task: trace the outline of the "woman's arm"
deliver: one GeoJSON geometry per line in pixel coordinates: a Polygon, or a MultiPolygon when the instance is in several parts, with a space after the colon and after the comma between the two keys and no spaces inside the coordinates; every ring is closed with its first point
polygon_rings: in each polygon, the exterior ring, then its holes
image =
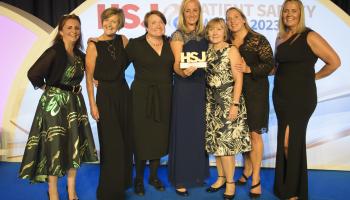
{"type": "Polygon", "coordinates": [[[50,48],[45,51],[33,65],[29,70],[27,74],[28,78],[34,87],[36,89],[40,88],[44,90],[46,86],[45,79],[47,79],[51,69],[52,62],[53,62],[56,55],[56,51],[52,48],[50,48]]]}
{"type": "Polygon", "coordinates": [[[234,65],[241,62],[241,56],[237,48],[235,47],[231,47],[229,51],[229,57],[231,65],[231,70],[233,77],[234,81],[235,80],[233,93],[232,96],[232,104],[230,108],[228,119],[231,120],[233,120],[237,118],[238,113],[238,109],[240,101],[241,93],[242,93],[243,81],[243,73],[238,71],[234,65]]]}
{"type": "Polygon", "coordinates": [[[88,94],[89,101],[91,112],[92,117],[97,121],[99,120],[99,114],[97,106],[95,100],[94,93],[93,78],[95,67],[97,55],[97,52],[95,44],[93,42],[89,42],[88,45],[86,53],[86,86],[88,94]]]}
{"type": "Polygon", "coordinates": [[[318,56],[325,64],[315,75],[315,79],[317,80],[325,77],[329,75],[335,71],[341,64],[340,58],[330,45],[329,45],[325,39],[321,37],[318,33],[311,31],[307,36],[307,41],[314,54],[318,56]]]}

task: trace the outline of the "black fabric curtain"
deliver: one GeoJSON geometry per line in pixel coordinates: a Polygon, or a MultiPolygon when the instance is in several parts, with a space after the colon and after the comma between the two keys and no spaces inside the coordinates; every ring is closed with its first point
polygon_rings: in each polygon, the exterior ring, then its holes
{"type": "MultiPolygon", "coordinates": [[[[41,19],[53,27],[55,27],[61,15],[69,13],[86,0],[2,0],[4,2],[19,8],[41,19]]],[[[350,5],[349,0],[331,0],[346,12],[350,15],[350,5]]]]}
{"type": "Polygon", "coordinates": [[[86,0],[3,0],[3,2],[11,5],[21,9],[27,12],[32,14],[47,23],[53,27],[55,27],[56,26],[59,19],[62,15],[70,13],[73,10],[86,0]]]}

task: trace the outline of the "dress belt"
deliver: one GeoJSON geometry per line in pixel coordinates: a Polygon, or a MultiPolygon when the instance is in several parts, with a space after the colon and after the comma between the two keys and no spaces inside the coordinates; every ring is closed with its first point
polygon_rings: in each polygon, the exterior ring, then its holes
{"type": "Polygon", "coordinates": [[[81,85],[67,85],[58,83],[58,84],[51,85],[47,85],[50,87],[54,87],[67,91],[69,91],[75,94],[80,94],[82,89],[81,85]]]}

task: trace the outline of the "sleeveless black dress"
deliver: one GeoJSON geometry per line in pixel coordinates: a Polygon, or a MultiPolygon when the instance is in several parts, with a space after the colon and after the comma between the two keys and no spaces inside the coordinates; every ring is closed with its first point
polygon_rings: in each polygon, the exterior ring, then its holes
{"type": "Polygon", "coordinates": [[[297,34],[278,46],[276,54],[276,61],[278,65],[274,81],[273,100],[278,122],[278,132],[275,177],[274,188],[275,193],[279,198],[284,199],[296,196],[300,199],[308,199],[308,186],[307,169],[306,146],[306,129],[309,120],[316,107],[317,101],[317,94],[315,80],[315,71],[314,66],[318,58],[312,51],[307,42],[307,35],[312,30],[308,29],[301,34],[297,34]],[[285,131],[287,126],[289,126],[288,158],[286,159],[284,153],[284,145],[285,131]]]}
{"type": "Polygon", "coordinates": [[[94,75],[94,79],[98,80],[99,84],[97,88],[96,103],[99,110],[100,119],[97,124],[100,146],[100,174],[99,183],[97,191],[97,199],[101,200],[118,199],[124,199],[124,190],[131,185],[132,156],[131,151],[131,139],[129,131],[129,104],[130,92],[126,82],[124,72],[129,64],[125,50],[123,46],[121,35],[116,35],[114,40],[96,42],[97,56],[94,75]]]}

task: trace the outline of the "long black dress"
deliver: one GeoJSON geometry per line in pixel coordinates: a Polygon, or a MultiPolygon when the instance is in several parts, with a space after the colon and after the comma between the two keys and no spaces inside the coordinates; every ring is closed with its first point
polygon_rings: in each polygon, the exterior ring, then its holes
{"type": "MultiPolygon", "coordinates": [[[[209,165],[208,156],[205,150],[205,71],[202,69],[197,69],[191,76],[184,78],[176,74],[174,76],[174,86],[172,112],[172,119],[170,143],[169,154],[169,161],[168,168],[169,174],[169,179],[174,186],[183,187],[203,186],[204,181],[209,175],[209,165]]],[[[183,48],[183,52],[198,52],[200,56],[202,51],[207,51],[208,43],[202,36],[196,34],[195,32],[187,33],[178,30],[173,33],[172,38],[173,41],[181,41],[184,43],[183,48]]]]}
{"type": "Polygon", "coordinates": [[[174,57],[169,43],[165,37],[163,39],[163,46],[160,56],[156,53],[146,40],[146,35],[141,36],[141,37],[130,40],[126,48],[130,61],[132,61],[135,69],[135,77],[131,87],[132,97],[132,122],[133,142],[134,152],[137,160],[151,160],[160,158],[168,153],[168,142],[170,127],[171,98],[172,90],[172,78],[174,57]]]}
{"type": "Polygon", "coordinates": [[[268,128],[269,112],[269,84],[268,77],[269,73],[274,66],[273,55],[271,47],[267,39],[263,35],[255,33],[249,32],[244,39],[244,43],[239,47],[239,51],[241,55],[244,59],[249,67],[250,65],[251,73],[244,73],[243,92],[245,99],[247,110],[247,119],[250,132],[255,131],[253,132],[262,133],[267,132],[268,128]]]}
{"type": "Polygon", "coordinates": [[[113,40],[95,42],[98,55],[95,66],[94,79],[98,80],[99,84],[97,88],[96,103],[99,110],[100,118],[97,124],[100,144],[100,159],[101,157],[99,183],[97,191],[97,199],[101,200],[120,199],[124,199],[124,189],[131,185],[132,156],[131,145],[131,137],[129,129],[129,110],[130,92],[126,82],[124,72],[129,64],[125,50],[123,46],[121,35],[116,35],[113,40]]]}
{"type": "Polygon", "coordinates": [[[275,77],[273,96],[273,100],[278,122],[278,127],[277,150],[274,189],[275,193],[279,198],[284,199],[296,196],[300,199],[308,199],[308,186],[306,148],[306,129],[309,120],[316,107],[317,101],[314,66],[317,60],[317,56],[312,51],[307,42],[307,35],[311,30],[308,29],[299,35],[295,35],[277,47],[276,60],[278,66],[275,77]],[[289,128],[288,159],[284,154],[284,144],[285,132],[287,125],[289,128]]]}

